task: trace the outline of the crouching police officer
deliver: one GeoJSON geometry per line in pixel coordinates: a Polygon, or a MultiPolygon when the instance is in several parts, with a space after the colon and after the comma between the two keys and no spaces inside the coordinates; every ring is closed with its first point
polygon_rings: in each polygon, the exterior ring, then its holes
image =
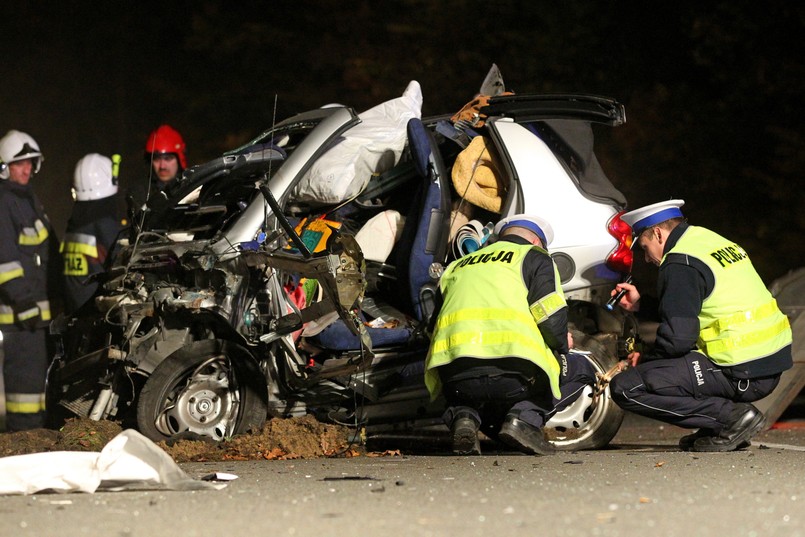
{"type": "Polygon", "coordinates": [[[546,249],[553,237],[552,227],[542,218],[516,214],[498,223],[495,230],[499,240],[450,264],[439,281],[442,301],[426,362],[425,381],[433,399],[443,392],[449,406],[443,418],[451,430],[454,454],[481,454],[477,431],[481,425],[508,445],[526,453],[541,455],[552,453],[554,449],[543,434],[543,426],[552,415],[577,399],[584,386],[595,383],[594,369],[584,356],[568,353],[572,343],[567,326],[567,307],[556,268],[546,249]]]}
{"type": "MultiPolygon", "coordinates": [[[[611,383],[611,396],[624,409],[682,427],[699,429],[679,441],[680,448],[687,451],[731,451],[749,446],[751,437],[763,429],[765,418],[751,403],[770,394],[778,384],[782,372],[792,367],[792,334],[788,321],[756,272],[746,252],[735,243],[707,229],[686,224],[681,210],[684,200],[670,200],[625,213],[621,218],[631,226],[638,244],[644,251],[646,261],[658,266],[659,324],[654,349],[651,353],[633,353],[628,357],[634,367],[614,377],[611,383]]],[[[637,311],[640,295],[634,285],[623,283],[616,287],[628,291],[620,303],[626,310],[637,311]]]]}

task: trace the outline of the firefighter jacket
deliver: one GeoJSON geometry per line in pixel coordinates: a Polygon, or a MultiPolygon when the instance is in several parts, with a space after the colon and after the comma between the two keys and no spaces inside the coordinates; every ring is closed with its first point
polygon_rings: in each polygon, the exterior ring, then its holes
{"type": "Polygon", "coordinates": [[[712,274],[712,287],[704,297],[697,317],[699,328],[697,339],[697,348],[707,355],[712,361],[723,367],[733,367],[770,356],[792,343],[792,333],[787,317],[781,312],[772,296],[755,270],[746,252],[737,244],[705,228],[688,225],[673,246],[665,252],[661,266],[677,263],[688,264],[691,257],[699,260],[712,274]]]}
{"type": "Polygon", "coordinates": [[[94,295],[99,283],[90,277],[104,271],[114,245],[123,227],[116,195],[101,199],[85,201],[77,201],[74,205],[61,248],[65,286],[65,304],[68,311],[75,311],[94,295]]]}
{"type": "Polygon", "coordinates": [[[152,176],[139,182],[127,189],[126,193],[126,197],[131,197],[134,205],[134,209],[139,210],[147,206],[161,206],[170,198],[177,193],[181,186],[180,177],[181,179],[181,171],[176,177],[167,182],[160,181],[156,176],[152,176]]]}
{"type": "Polygon", "coordinates": [[[567,309],[556,268],[547,252],[518,237],[506,238],[455,261],[447,268],[440,281],[443,303],[439,313],[426,362],[425,380],[432,397],[436,397],[441,391],[439,376],[435,369],[463,357],[490,359],[513,357],[531,361],[547,373],[554,398],[560,398],[559,380],[560,368],[553,351],[567,353],[567,309]]]}
{"type": "Polygon", "coordinates": [[[23,325],[29,328],[45,327],[51,319],[51,299],[59,291],[58,272],[58,247],[55,235],[43,208],[30,185],[20,185],[7,180],[0,182],[0,330],[16,330],[23,325]]]}

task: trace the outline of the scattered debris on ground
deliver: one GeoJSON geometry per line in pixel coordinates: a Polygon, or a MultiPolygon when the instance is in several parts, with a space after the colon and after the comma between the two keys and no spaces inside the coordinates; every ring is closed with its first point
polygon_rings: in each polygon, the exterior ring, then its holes
{"type": "MultiPolygon", "coordinates": [[[[320,423],[311,415],[293,418],[269,420],[260,432],[238,435],[219,443],[193,435],[186,435],[157,443],[177,462],[199,462],[233,460],[307,459],[325,457],[350,457],[368,454],[362,445],[349,442],[353,432],[343,426],[320,423]]],[[[110,421],[95,421],[87,419],[73,419],[67,421],[60,431],[44,429],[0,434],[0,457],[50,451],[99,451],[122,430],[120,424],[110,421]]]]}

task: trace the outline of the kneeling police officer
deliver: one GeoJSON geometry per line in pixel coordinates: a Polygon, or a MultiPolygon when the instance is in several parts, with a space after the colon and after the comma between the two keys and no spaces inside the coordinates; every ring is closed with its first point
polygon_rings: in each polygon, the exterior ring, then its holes
{"type": "Polygon", "coordinates": [[[433,399],[443,392],[449,406],[444,415],[445,422],[451,429],[453,453],[480,455],[478,432],[481,426],[510,446],[529,454],[544,455],[555,451],[543,434],[543,426],[552,415],[577,399],[584,386],[595,383],[594,369],[584,356],[569,353],[572,342],[567,326],[567,306],[556,268],[546,249],[553,237],[552,227],[541,217],[515,214],[496,225],[497,241],[450,264],[440,280],[441,304],[426,362],[425,381],[433,399]]]}

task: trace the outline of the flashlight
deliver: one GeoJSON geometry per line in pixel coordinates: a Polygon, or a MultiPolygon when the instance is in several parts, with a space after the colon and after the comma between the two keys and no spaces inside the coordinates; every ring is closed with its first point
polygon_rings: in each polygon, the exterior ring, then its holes
{"type": "MultiPolygon", "coordinates": [[[[615,306],[619,304],[619,303],[623,297],[627,293],[627,289],[623,288],[620,291],[609,299],[605,305],[606,309],[610,311],[614,310],[615,306]]],[[[622,283],[632,283],[632,277],[630,273],[622,283]]]]}

